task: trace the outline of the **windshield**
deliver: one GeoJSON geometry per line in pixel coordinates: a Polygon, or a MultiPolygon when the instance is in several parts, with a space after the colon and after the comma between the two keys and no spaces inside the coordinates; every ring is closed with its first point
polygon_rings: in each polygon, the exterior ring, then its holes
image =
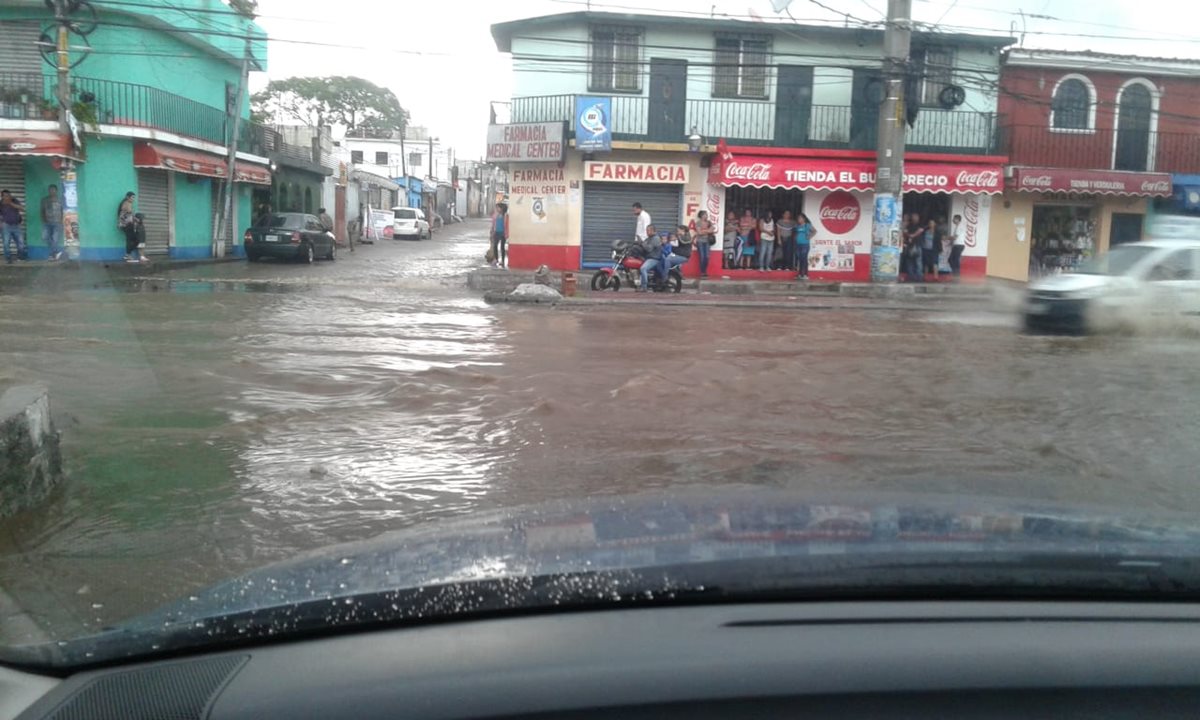
{"type": "Polygon", "coordinates": [[[228,647],[230,643],[503,613],[691,600],[997,597],[1188,598],[1198,539],[1200,258],[1183,239],[1199,227],[1200,138],[1186,133],[1188,73],[1143,83],[1124,70],[1197,56],[1171,18],[1112,0],[1066,0],[1018,20],[1054,53],[1012,52],[1015,3],[912,2],[910,20],[887,23],[882,2],[546,0],[320,4],[310,0],[0,2],[0,667],[77,668],[228,647]],[[912,26],[911,56],[884,63],[886,33],[912,26]],[[897,67],[913,82],[905,98],[883,91],[897,67]],[[71,31],[66,53],[46,51],[60,26],[71,31]],[[1136,272],[1146,283],[1088,277],[1136,272]]]}
{"type": "Polygon", "coordinates": [[[1105,275],[1124,275],[1146,258],[1161,251],[1159,248],[1146,246],[1124,246],[1115,248],[1109,252],[1084,263],[1078,268],[1078,272],[1086,274],[1105,275]]]}

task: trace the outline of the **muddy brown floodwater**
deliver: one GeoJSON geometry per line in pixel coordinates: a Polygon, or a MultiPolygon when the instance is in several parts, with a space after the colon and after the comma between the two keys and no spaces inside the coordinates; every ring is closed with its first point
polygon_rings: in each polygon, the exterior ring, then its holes
{"type": "Polygon", "coordinates": [[[158,279],[89,289],[0,295],[0,383],[47,382],[64,436],[71,480],[45,507],[5,522],[0,530],[0,586],[31,612],[51,636],[70,637],[137,614],[228,576],[314,548],[477,510],[560,499],[674,488],[766,485],[805,490],[997,496],[1129,508],[1199,511],[1196,389],[1200,387],[1200,341],[1188,338],[1048,338],[1024,336],[1003,311],[915,312],[627,307],[566,309],[490,307],[464,288],[460,275],[482,255],[482,227],[470,226],[437,242],[368,248],[334,267],[220,266],[158,279]]]}

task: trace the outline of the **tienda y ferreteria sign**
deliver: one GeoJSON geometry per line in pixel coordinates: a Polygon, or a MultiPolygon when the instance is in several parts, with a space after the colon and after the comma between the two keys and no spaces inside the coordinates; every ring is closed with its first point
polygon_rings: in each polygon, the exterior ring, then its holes
{"type": "Polygon", "coordinates": [[[563,123],[547,122],[549,123],[535,123],[492,125],[488,127],[488,138],[486,159],[490,162],[534,162],[561,161],[564,156],[564,130],[563,123]]]}
{"type": "Polygon", "coordinates": [[[677,184],[686,184],[688,180],[688,166],[681,164],[625,162],[594,161],[585,163],[584,180],[595,182],[631,182],[677,184]]]}

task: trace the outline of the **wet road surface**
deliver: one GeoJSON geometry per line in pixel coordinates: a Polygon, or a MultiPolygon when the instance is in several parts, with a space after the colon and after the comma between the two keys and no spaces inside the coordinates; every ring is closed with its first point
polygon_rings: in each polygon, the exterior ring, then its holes
{"type": "Polygon", "coordinates": [[[1164,510],[1200,511],[1194,389],[1200,386],[1200,341],[1190,337],[1048,338],[1020,335],[1013,315],[972,306],[956,313],[696,307],[529,308],[487,305],[465,288],[462,275],[483,258],[485,224],[448,227],[431,242],[385,242],[313,267],[273,263],[208,265],[112,287],[0,295],[0,383],[41,382],[50,385],[71,478],[50,503],[0,526],[0,586],[26,607],[52,636],[72,636],[150,609],[226,577],[303,551],[474,510],[560,499],[678,487],[763,485],[814,490],[996,496],[1164,510]]]}

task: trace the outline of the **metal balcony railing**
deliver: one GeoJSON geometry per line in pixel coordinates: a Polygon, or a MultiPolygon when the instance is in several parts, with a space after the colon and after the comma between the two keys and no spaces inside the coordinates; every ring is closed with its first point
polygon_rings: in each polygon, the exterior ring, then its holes
{"type": "Polygon", "coordinates": [[[1018,125],[1004,124],[1001,129],[1002,148],[1007,152],[1012,164],[1083,169],[1108,169],[1122,171],[1177,173],[1200,173],[1200,133],[1173,133],[1142,130],[1116,130],[1109,128],[1074,131],[1053,131],[1045,125],[1018,125]]]}
{"type": "MultiPolygon", "coordinates": [[[[685,101],[681,108],[652,107],[648,97],[615,96],[613,100],[611,124],[615,140],[668,142],[684,143],[692,128],[711,141],[722,138],[731,144],[779,147],[808,147],[873,150],[876,146],[878,110],[869,106],[815,105],[804,107],[784,107],[772,102],[718,99],[685,101]]],[[[919,151],[971,154],[988,154],[997,151],[996,115],[990,113],[923,108],[908,135],[909,148],[919,151]]],[[[566,94],[516,98],[511,101],[511,123],[569,121],[573,119],[576,95],[566,94]]]]}
{"type": "MultiPolygon", "coordinates": [[[[228,118],[223,110],[149,86],[76,76],[71,78],[70,100],[77,107],[79,119],[86,125],[102,124],[157,129],[222,145],[226,143],[228,118]]],[[[0,73],[0,120],[57,119],[56,76],[45,74],[0,73]]],[[[285,144],[276,130],[243,120],[239,129],[239,150],[261,156],[276,153],[312,162],[312,149],[285,144]]]]}

